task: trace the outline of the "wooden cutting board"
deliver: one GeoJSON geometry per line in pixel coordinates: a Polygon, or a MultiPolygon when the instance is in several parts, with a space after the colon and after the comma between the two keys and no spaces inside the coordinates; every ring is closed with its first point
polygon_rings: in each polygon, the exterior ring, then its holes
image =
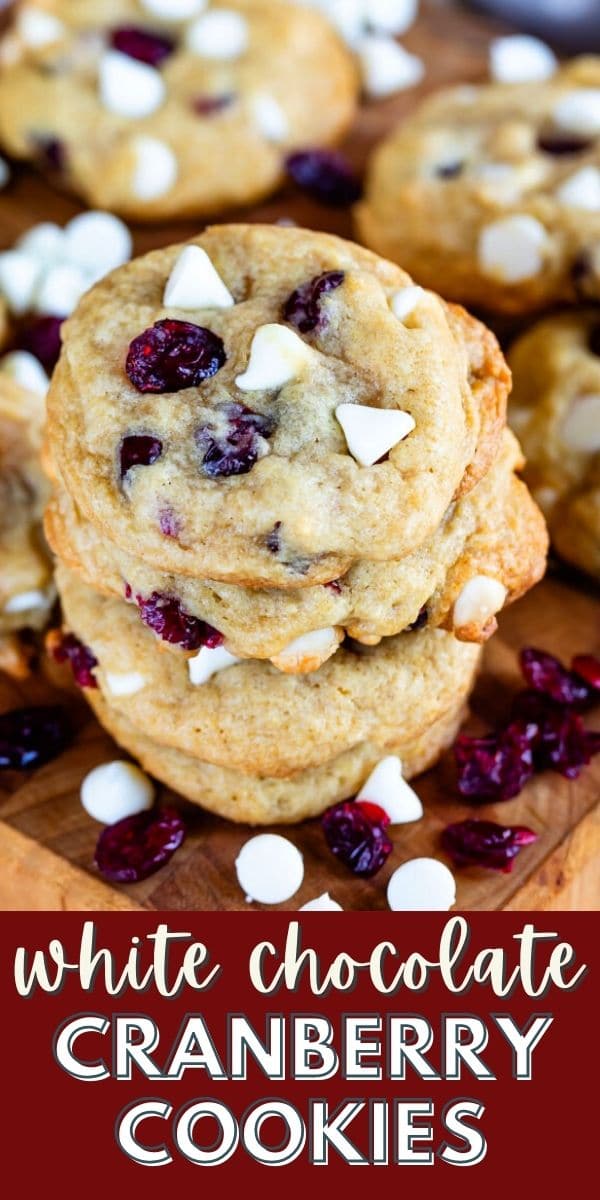
{"type": "MultiPolygon", "coordinates": [[[[86,815],[79,802],[80,780],[94,766],[120,754],[77,695],[68,693],[78,733],[73,745],[59,758],[34,774],[0,773],[0,909],[243,909],[246,905],[235,880],[234,859],[250,830],[225,823],[185,803],[188,837],[168,866],[141,884],[119,888],[103,883],[92,864],[99,827],[86,815]]],[[[511,875],[472,869],[457,872],[459,909],[600,909],[600,757],[573,783],[555,774],[540,775],[512,802],[478,809],[474,815],[530,826],[540,835],[537,843],[521,852],[511,875]]],[[[600,598],[596,588],[562,569],[555,569],[541,585],[502,616],[499,632],[485,650],[484,665],[472,702],[474,728],[483,728],[505,712],[512,691],[519,686],[517,653],[524,644],[540,645],[566,659],[578,652],[600,652],[600,598]]],[[[345,909],[385,908],[385,885],[392,870],[408,857],[440,854],[439,835],[445,824],[473,813],[457,796],[451,754],[442,763],[416,783],[427,813],[421,822],[395,830],[395,851],[374,881],[359,882],[329,854],[318,821],[279,831],[292,837],[305,855],[305,881],[290,906],[296,908],[327,889],[345,909]]],[[[427,76],[422,86],[391,100],[363,108],[345,150],[360,169],[371,145],[427,91],[450,82],[484,79],[488,40],[498,27],[445,3],[428,3],[405,43],[427,61],[427,76]]],[[[0,245],[8,247],[25,228],[41,219],[63,223],[80,208],[25,168],[16,168],[14,181],[0,196],[0,245]]],[[[325,209],[288,190],[251,212],[227,215],[261,222],[289,216],[304,226],[351,235],[350,214],[325,209]]],[[[0,712],[26,703],[51,703],[54,693],[40,672],[21,685],[0,674],[0,712]]],[[[199,227],[183,223],[134,231],[136,252],[187,238],[199,227]]],[[[590,724],[600,728],[600,711],[590,715],[590,724]]],[[[160,789],[161,803],[174,799],[166,788],[160,789]]]]}

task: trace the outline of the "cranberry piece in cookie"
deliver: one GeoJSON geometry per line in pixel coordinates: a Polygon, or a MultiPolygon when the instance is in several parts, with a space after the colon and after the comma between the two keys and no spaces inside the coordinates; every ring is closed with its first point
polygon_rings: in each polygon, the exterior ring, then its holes
{"type": "Polygon", "coordinates": [[[61,343],[60,330],[64,319],[51,315],[43,315],[27,322],[19,332],[16,341],[17,348],[28,351],[38,359],[48,373],[52,371],[60,355],[61,343]]]}
{"type": "Polygon", "coordinates": [[[134,434],[125,436],[121,441],[119,450],[120,472],[122,480],[130,469],[137,465],[144,466],[152,465],[162,454],[162,442],[157,438],[151,435],[134,434]]]}
{"type": "Polygon", "coordinates": [[[93,673],[98,661],[90,649],[81,642],[73,633],[54,633],[48,635],[48,649],[55,661],[59,663],[69,662],[76,682],[81,688],[97,688],[98,684],[93,673]]]}
{"type": "Polygon", "coordinates": [[[126,362],[126,373],[137,390],[143,393],[169,393],[196,386],[214,375],[225,364],[226,356],[221,338],[207,328],[175,319],[164,319],[157,322],[134,339],[129,346],[126,362]]]}
{"type": "Polygon", "coordinates": [[[159,67],[166,58],[173,52],[175,45],[172,39],[163,34],[159,34],[134,26],[123,26],[113,30],[111,36],[111,44],[114,49],[140,62],[153,67],[159,67]]]}
{"type": "Polygon", "coordinates": [[[228,108],[232,105],[235,99],[235,93],[223,93],[215,95],[198,95],[192,101],[192,110],[200,116],[214,116],[228,108]]]}
{"type": "Polygon", "coordinates": [[[344,281],[344,271],[331,271],[322,273],[303,284],[290,294],[283,308],[283,317],[297,328],[302,333],[310,332],[325,324],[326,320],[321,310],[321,298],[332,290],[337,289],[344,281]]]}
{"type": "Polygon", "coordinates": [[[268,452],[267,438],[274,432],[275,423],[272,418],[252,411],[240,404],[229,404],[216,411],[214,421],[196,430],[196,443],[201,453],[201,465],[203,473],[214,478],[245,474],[254,466],[259,457],[268,452]]]}
{"type": "Polygon", "coordinates": [[[289,175],[296,185],[315,199],[331,207],[348,207],[357,201],[362,193],[361,185],[348,162],[340,153],[329,150],[315,149],[293,153],[286,159],[286,167],[289,175]]]}
{"type": "Polygon", "coordinates": [[[540,151],[550,155],[559,157],[586,152],[593,144],[589,139],[557,130],[540,134],[537,144],[540,151]]]}
{"type": "MultiPolygon", "coordinates": [[[[161,639],[189,651],[196,650],[203,646],[214,648],[221,645],[224,639],[222,634],[212,626],[186,611],[176,597],[154,591],[150,596],[146,597],[137,594],[135,598],[143,622],[161,639]]],[[[128,584],[126,591],[126,596],[132,595],[128,584]]]]}

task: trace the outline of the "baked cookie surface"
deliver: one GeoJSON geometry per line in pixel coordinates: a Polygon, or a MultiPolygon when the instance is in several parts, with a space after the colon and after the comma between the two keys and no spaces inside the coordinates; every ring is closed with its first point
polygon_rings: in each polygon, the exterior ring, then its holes
{"type": "Polygon", "coordinates": [[[515,378],[508,417],[522,443],[527,462],[525,475],[534,496],[546,515],[552,540],[561,557],[600,579],[600,316],[596,310],[590,309],[571,313],[564,313],[538,322],[513,344],[509,357],[515,378]]]}
{"type": "Polygon", "coordinates": [[[255,586],[297,588],[335,580],[359,560],[383,561],[409,553],[433,533],[452,500],[476,484],[494,456],[502,428],[509,375],[495,339],[477,322],[414,286],[403,271],[358,247],[328,235],[270,226],[214,226],[187,246],[156,251],[113,273],[89,292],[63,328],[63,348],[48,397],[50,445],[58,473],[83,515],[111,541],[164,571],[255,586]]]}
{"type": "MultiPolygon", "coordinates": [[[[448,628],[466,640],[483,641],[495,630],[495,609],[486,612],[485,607],[465,626],[455,625],[454,608],[463,588],[477,576],[495,581],[505,593],[505,602],[512,602],[543,576],[547,538],[543,519],[523,483],[514,475],[523,462],[516,440],[506,431],[496,461],[475,488],[450,508],[430,541],[403,559],[384,563],[358,562],[340,581],[301,589],[243,589],[235,585],[164,574],[103,539],[91,523],[82,518],[64,490],[57,492],[46,513],[46,535],[59,558],[96,590],[122,599],[127,593],[147,622],[153,618],[148,608],[149,597],[164,597],[166,603],[176,602],[187,616],[195,618],[189,629],[193,643],[197,622],[206,623],[224,636],[226,649],[238,657],[271,658],[280,669],[293,672],[314,669],[335,651],[342,633],[365,644],[375,644],[383,637],[395,635],[415,623],[448,628]],[[304,640],[299,646],[289,647],[298,637],[304,640]]],[[[162,645],[186,649],[185,629],[176,643],[164,640],[162,645]]],[[[174,632],[167,624],[161,634],[168,639],[174,632]]]]}
{"type": "Polygon", "coordinates": [[[358,235],[368,246],[403,265],[419,283],[436,288],[446,296],[487,310],[520,313],[546,307],[557,301],[573,303],[585,298],[600,300],[600,58],[589,57],[573,60],[547,81],[531,84],[491,84],[459,87],[434,94],[376,149],[369,167],[365,197],[356,210],[358,235]]]}
{"type": "Polygon", "coordinates": [[[275,189],[282,180],[285,156],[294,149],[332,144],[344,134],[354,115],[358,86],[357,70],[348,50],[322,15],[308,8],[282,6],[275,0],[198,0],[179,7],[150,0],[42,0],[18,5],[13,22],[0,47],[0,141],[13,157],[34,160],[89,203],[141,221],[214,213],[229,206],[251,204],[275,189]]]}
{"type": "Polygon", "coordinates": [[[268,663],[249,661],[222,668],[200,685],[192,683],[193,660],[158,652],[154,636],[139,621],[133,609],[120,601],[100,597],[60,566],[56,576],[67,628],[90,650],[97,661],[95,677],[104,701],[146,736],[192,757],[254,775],[283,778],[318,765],[366,741],[378,746],[416,739],[447,712],[478,659],[479,646],[460,642],[447,632],[432,630],[404,634],[358,652],[343,647],[314,674],[287,676],[268,663]]]}

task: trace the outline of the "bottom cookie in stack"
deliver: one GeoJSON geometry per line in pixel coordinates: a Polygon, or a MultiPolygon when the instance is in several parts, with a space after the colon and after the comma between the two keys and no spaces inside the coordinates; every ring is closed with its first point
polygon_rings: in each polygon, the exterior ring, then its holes
{"type": "Polygon", "coordinates": [[[355,794],[380,758],[389,753],[400,755],[407,778],[431,766],[455,737],[479,661],[479,646],[462,643],[445,631],[425,629],[388,638],[376,647],[361,647],[358,652],[347,643],[313,675],[284,675],[267,662],[247,661],[218,670],[202,685],[192,684],[188,659],[158,651],[156,641],[126,603],[97,595],[62,566],[56,574],[67,628],[87,649],[94,685],[86,694],[103,725],[156,776],[193,801],[229,819],[258,824],[298,821],[318,814],[331,804],[355,794]]]}

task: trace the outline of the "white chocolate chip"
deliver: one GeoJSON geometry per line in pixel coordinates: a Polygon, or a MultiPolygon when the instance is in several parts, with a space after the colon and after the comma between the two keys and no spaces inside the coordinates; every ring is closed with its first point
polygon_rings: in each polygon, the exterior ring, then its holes
{"type": "Polygon", "coordinates": [[[107,672],[105,674],[106,685],[111,694],[115,696],[131,695],[135,694],[144,688],[146,684],[146,680],[144,676],[138,672],[133,671],[123,673],[107,672]]]}
{"type": "Polygon", "coordinates": [[[526,35],[515,35],[495,39],[491,44],[489,53],[491,77],[498,82],[511,84],[543,81],[550,77],[556,72],[558,64],[556,57],[550,47],[538,38],[526,35]]]}
{"type": "Polygon", "coordinates": [[[377,462],[415,428],[415,422],[412,416],[403,410],[393,409],[381,409],[360,405],[343,403],[334,410],[336,417],[343,430],[349,452],[361,466],[371,466],[377,462]]]}
{"type": "Polygon", "coordinates": [[[249,902],[253,900],[266,904],[275,904],[282,903],[291,898],[301,886],[304,875],[304,867],[302,854],[287,838],[272,834],[259,834],[245,843],[235,862],[236,871],[239,884],[249,902]]]}
{"type": "Polygon", "coordinates": [[[387,890],[387,900],[391,911],[448,911],[456,901],[456,888],[454,876],[447,866],[437,859],[423,857],[409,860],[396,869],[389,880],[387,890]]]}
{"type": "Polygon", "coordinates": [[[35,49],[60,40],[65,32],[65,26],[61,21],[51,14],[35,6],[25,5],[18,11],[16,23],[17,34],[28,47],[35,49]]]}
{"type": "Polygon", "coordinates": [[[5,614],[16,614],[26,612],[45,610],[49,609],[53,601],[54,596],[52,591],[48,592],[36,589],[16,594],[10,598],[4,607],[5,614]]]}
{"type": "Polygon", "coordinates": [[[67,263],[58,263],[47,270],[36,289],[33,300],[33,306],[36,312],[44,314],[50,313],[58,317],[67,317],[73,312],[81,297],[88,288],[88,281],[83,272],[76,267],[67,263]]]}
{"type": "Polygon", "coordinates": [[[336,652],[343,636],[342,630],[336,627],[326,627],[303,635],[295,639],[276,655],[271,658],[271,662],[281,671],[285,673],[309,673],[316,670],[336,652]]]}
{"type": "Polygon", "coordinates": [[[371,773],[356,797],[356,801],[369,801],[379,806],[387,813],[391,824],[401,824],[419,820],[423,815],[423,806],[417,794],[403,778],[401,761],[397,756],[391,755],[382,759],[371,773]]]}
{"type": "Polygon", "coordinates": [[[249,361],[245,372],[236,378],[235,383],[242,391],[270,390],[278,388],[302,375],[316,355],[297,334],[285,326],[273,323],[261,326],[256,330],[251,344],[249,361]]]}
{"type": "Polygon", "coordinates": [[[596,166],[589,165],[577,171],[562,183],[555,193],[558,200],[564,205],[594,212],[600,211],[600,171],[596,166]]]}
{"type": "Polygon", "coordinates": [[[241,661],[222,646],[212,648],[204,646],[200,650],[198,654],[188,660],[188,666],[189,678],[192,685],[197,686],[203,685],[214,675],[228,669],[241,661]]]}
{"type": "Polygon", "coordinates": [[[325,893],[301,906],[298,911],[343,911],[342,907],[334,900],[330,896],[328,892],[325,893]]]}
{"type": "Polygon", "coordinates": [[[42,222],[31,227],[16,243],[16,247],[25,252],[45,267],[57,263],[64,255],[64,230],[56,224],[51,222],[42,222]]]}
{"type": "Polygon", "coordinates": [[[205,58],[221,60],[232,60],[241,56],[247,48],[249,37],[247,20],[239,13],[224,9],[220,9],[203,14],[188,28],[186,36],[186,46],[189,51],[205,58]]]}
{"type": "Polygon", "coordinates": [[[83,270],[90,281],[99,279],[110,271],[126,262],[130,257],[132,249],[132,239],[128,227],[117,217],[110,213],[99,211],[89,211],[80,214],[67,223],[64,230],[64,253],[68,261],[83,270]]]}
{"type": "Polygon", "coordinates": [[[163,301],[164,307],[172,307],[184,310],[193,310],[203,308],[227,308],[233,306],[234,299],[216,270],[210,258],[204,249],[198,246],[192,245],[184,248],[179,255],[172,269],[164,291],[163,301]]]}
{"type": "Polygon", "coordinates": [[[11,312],[15,315],[23,315],[31,306],[35,289],[41,273],[41,264],[35,257],[21,249],[14,249],[0,253],[0,293],[6,301],[11,312]]]}
{"type": "Polygon", "coordinates": [[[252,98],[251,105],[254,120],[259,131],[265,139],[276,144],[284,142],[289,135],[289,123],[286,115],[278,102],[269,93],[259,93],[252,98]]]}
{"type": "Polygon", "coordinates": [[[390,37],[379,35],[367,35],[359,40],[357,51],[361,66],[364,91],[371,99],[383,98],[416,85],[421,81],[424,75],[424,65],[421,59],[410,53],[390,37]]]}
{"type": "Polygon", "coordinates": [[[482,627],[503,607],[507,594],[506,588],[499,580],[483,575],[478,575],[473,577],[464,584],[454,604],[453,613],[453,625],[455,630],[463,629],[473,624],[482,627]]]}
{"type": "Polygon", "coordinates": [[[151,14],[169,21],[181,21],[190,19],[204,10],[210,0],[141,0],[142,6],[151,14]]]}
{"type": "Polygon", "coordinates": [[[541,271],[544,261],[544,251],[548,241],[548,235],[543,225],[533,216],[519,214],[500,219],[482,228],[479,238],[478,253],[480,266],[483,272],[508,284],[513,284],[533,277],[541,271]]]}
{"type": "Polygon", "coordinates": [[[164,141],[144,135],[136,138],[133,143],[135,158],[135,167],[132,182],[132,191],[139,200],[149,201],[155,199],[169,192],[177,180],[178,172],[178,163],[173,151],[164,141]]]}
{"type": "Polygon", "coordinates": [[[26,390],[45,397],[49,386],[49,379],[42,365],[36,357],[27,351],[17,350],[9,353],[0,359],[0,373],[7,375],[16,383],[26,390]]]}
{"type": "Polygon", "coordinates": [[[308,3],[319,8],[338,31],[347,44],[353,48],[364,32],[365,25],[364,0],[303,0],[303,3],[308,3]]]}
{"type": "Polygon", "coordinates": [[[390,301],[391,308],[394,314],[399,320],[403,321],[412,314],[415,309],[425,295],[424,289],[416,285],[411,285],[400,289],[393,294],[390,301]]]}
{"type": "Polygon", "coordinates": [[[98,766],[88,773],[82,781],[80,795],[82,804],[87,813],[96,821],[109,825],[152,808],[154,797],[154,787],[147,775],[137,765],[121,760],[116,760],[98,766]]]}
{"type": "Polygon", "coordinates": [[[0,157],[0,188],[4,188],[9,181],[10,177],[10,171],[9,167],[7,163],[4,159],[0,157]]]}
{"type": "Polygon", "coordinates": [[[366,0],[365,9],[366,19],[370,27],[380,32],[395,35],[402,35],[413,25],[416,19],[418,10],[418,0],[366,0]]]}
{"type": "Polygon", "coordinates": [[[558,102],[553,109],[553,121],[560,128],[584,136],[594,136],[600,133],[600,88],[580,88],[567,92],[558,102]]]}
{"type": "Polygon", "coordinates": [[[589,394],[576,397],[562,425],[561,433],[562,441],[569,449],[586,454],[592,455],[600,451],[600,394],[589,394]]]}
{"type": "Polygon", "coordinates": [[[165,84],[158,70],[116,50],[108,50],[102,55],[99,65],[99,84],[101,101],[105,108],[112,113],[129,118],[142,118],[155,112],[163,103],[166,93],[165,84]]]}

